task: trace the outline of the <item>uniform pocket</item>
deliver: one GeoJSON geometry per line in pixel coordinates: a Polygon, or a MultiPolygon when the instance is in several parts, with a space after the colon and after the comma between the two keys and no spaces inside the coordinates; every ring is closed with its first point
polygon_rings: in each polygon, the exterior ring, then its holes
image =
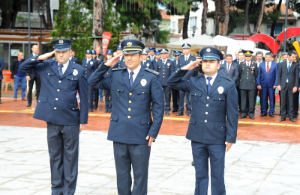
{"type": "Polygon", "coordinates": [[[141,124],[144,125],[148,125],[152,124],[152,120],[149,118],[141,118],[141,124]]]}
{"type": "Polygon", "coordinates": [[[47,97],[43,96],[39,96],[38,101],[40,103],[46,103],[47,101],[47,97]]]}
{"type": "Polygon", "coordinates": [[[191,116],[189,123],[195,125],[196,123],[196,119],[192,117],[191,116]]]}
{"type": "Polygon", "coordinates": [[[190,93],[192,101],[192,105],[196,107],[200,107],[201,100],[202,96],[202,92],[192,92],[190,93]]]}
{"type": "Polygon", "coordinates": [[[122,93],[123,95],[124,91],[124,87],[122,86],[116,86],[113,90],[116,97],[115,96],[116,100],[116,101],[120,101],[120,97],[122,93]]]}
{"type": "Polygon", "coordinates": [[[139,98],[139,103],[142,104],[146,103],[146,101],[149,101],[149,89],[145,88],[146,89],[137,89],[137,93],[139,98]]]}
{"type": "Polygon", "coordinates": [[[117,122],[118,120],[118,115],[114,114],[112,114],[110,118],[111,121],[113,121],[117,122]]]}
{"type": "Polygon", "coordinates": [[[78,77],[72,76],[68,76],[66,77],[68,80],[68,88],[72,90],[76,90],[78,85],[78,77]]]}

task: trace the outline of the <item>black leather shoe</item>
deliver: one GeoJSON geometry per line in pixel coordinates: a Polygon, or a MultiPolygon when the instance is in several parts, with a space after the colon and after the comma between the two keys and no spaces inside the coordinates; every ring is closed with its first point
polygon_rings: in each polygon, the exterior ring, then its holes
{"type": "Polygon", "coordinates": [[[108,109],[108,113],[111,113],[113,111],[109,110],[108,109]]]}
{"type": "Polygon", "coordinates": [[[170,115],[168,110],[166,110],[165,113],[165,115],[170,115]]]}
{"type": "Polygon", "coordinates": [[[183,116],[184,115],[183,112],[179,111],[179,113],[175,116],[183,116]]]}
{"type": "Polygon", "coordinates": [[[240,119],[246,118],[248,116],[246,114],[242,114],[239,118],[240,119]]]}
{"type": "Polygon", "coordinates": [[[188,111],[187,114],[189,116],[191,116],[191,111],[188,111]]]}
{"type": "Polygon", "coordinates": [[[1,100],[0,99],[0,104],[2,104],[1,100]]]}
{"type": "Polygon", "coordinates": [[[32,106],[31,105],[31,103],[29,103],[25,106],[28,107],[32,106]]]}
{"type": "Polygon", "coordinates": [[[293,117],[289,117],[289,119],[291,122],[295,122],[294,118],[293,117]]]}
{"type": "Polygon", "coordinates": [[[282,121],[286,121],[286,117],[285,116],[281,116],[283,117],[279,120],[282,121]]]}
{"type": "Polygon", "coordinates": [[[90,112],[93,112],[93,109],[90,109],[90,112]]]}
{"type": "Polygon", "coordinates": [[[100,102],[104,102],[104,100],[102,99],[100,99],[100,102]]]}
{"type": "Polygon", "coordinates": [[[297,118],[297,115],[293,115],[293,118],[297,118]]]}
{"type": "Polygon", "coordinates": [[[194,161],[193,160],[191,164],[192,164],[193,167],[194,165],[194,161]]]}
{"type": "Polygon", "coordinates": [[[179,110],[177,109],[173,109],[172,112],[177,112],[179,110]]]}
{"type": "Polygon", "coordinates": [[[105,113],[108,113],[108,110],[106,108],[105,113]]]}
{"type": "Polygon", "coordinates": [[[269,113],[270,118],[271,117],[274,117],[274,114],[273,113],[269,113]]]}
{"type": "Polygon", "coordinates": [[[263,114],[259,115],[262,117],[267,116],[267,113],[263,114]]]}
{"type": "Polygon", "coordinates": [[[249,115],[249,118],[253,120],[255,119],[253,115],[249,115]]]}

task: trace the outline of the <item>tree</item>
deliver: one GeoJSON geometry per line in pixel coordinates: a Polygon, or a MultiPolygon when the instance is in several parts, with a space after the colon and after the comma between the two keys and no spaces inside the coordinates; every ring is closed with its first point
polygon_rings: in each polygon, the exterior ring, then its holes
{"type": "Polygon", "coordinates": [[[272,21],[270,36],[273,36],[271,37],[275,38],[275,29],[277,21],[279,18],[281,14],[280,7],[281,9],[282,0],[279,0],[279,3],[273,7],[273,10],[268,12],[268,16],[272,21]]]}
{"type": "Polygon", "coordinates": [[[261,7],[257,23],[255,29],[256,32],[260,32],[259,31],[262,21],[264,13],[266,0],[262,0],[261,5],[261,7]]]}
{"type": "MultiPolygon", "coordinates": [[[[91,33],[93,25],[92,17],[92,11],[88,9],[88,6],[80,0],[75,0],[67,4],[65,0],[59,0],[60,7],[58,13],[55,17],[55,24],[54,28],[50,33],[53,39],[64,38],[72,39],[74,41],[72,44],[72,49],[76,52],[76,56],[80,59],[85,59],[85,49],[92,49],[92,44],[91,33]]],[[[94,1],[90,0],[88,1],[94,1]]]]}
{"type": "Polygon", "coordinates": [[[247,31],[250,37],[251,30],[250,27],[248,12],[249,14],[249,8],[250,0],[246,0],[245,13],[245,22],[247,27],[247,31]]]}
{"type": "Polygon", "coordinates": [[[45,8],[46,10],[47,21],[44,13],[42,16],[42,21],[45,29],[51,30],[52,28],[51,12],[50,7],[50,0],[36,0],[37,6],[37,7],[41,7],[40,6],[45,8]]]}
{"type": "Polygon", "coordinates": [[[2,11],[1,18],[2,16],[2,20],[1,27],[3,28],[10,29],[15,27],[15,25],[17,14],[21,4],[20,3],[21,0],[1,0],[0,3],[0,7],[2,11]]]}
{"type": "Polygon", "coordinates": [[[201,27],[201,34],[206,34],[206,26],[207,16],[208,4],[207,0],[203,0],[203,10],[202,14],[201,27]]]}

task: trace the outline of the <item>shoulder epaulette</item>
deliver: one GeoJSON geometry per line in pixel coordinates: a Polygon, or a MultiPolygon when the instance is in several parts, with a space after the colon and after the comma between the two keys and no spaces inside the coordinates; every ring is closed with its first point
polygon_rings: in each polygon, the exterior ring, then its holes
{"type": "Polygon", "coordinates": [[[127,68],[125,67],[123,68],[113,68],[112,70],[114,71],[119,70],[123,70],[127,68]]]}
{"type": "Polygon", "coordinates": [[[158,75],[159,73],[158,72],[148,68],[145,68],[145,70],[154,74],[158,75]]]}

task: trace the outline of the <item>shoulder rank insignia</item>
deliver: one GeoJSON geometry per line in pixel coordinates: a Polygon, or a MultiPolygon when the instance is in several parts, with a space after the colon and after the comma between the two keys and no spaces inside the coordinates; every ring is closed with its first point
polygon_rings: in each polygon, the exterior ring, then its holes
{"type": "Polygon", "coordinates": [[[127,68],[125,67],[123,68],[115,68],[111,69],[114,71],[119,70],[125,70],[127,68]]]}
{"type": "Polygon", "coordinates": [[[147,69],[147,71],[157,75],[160,74],[158,72],[148,68],[145,68],[146,71],[147,69]]]}

